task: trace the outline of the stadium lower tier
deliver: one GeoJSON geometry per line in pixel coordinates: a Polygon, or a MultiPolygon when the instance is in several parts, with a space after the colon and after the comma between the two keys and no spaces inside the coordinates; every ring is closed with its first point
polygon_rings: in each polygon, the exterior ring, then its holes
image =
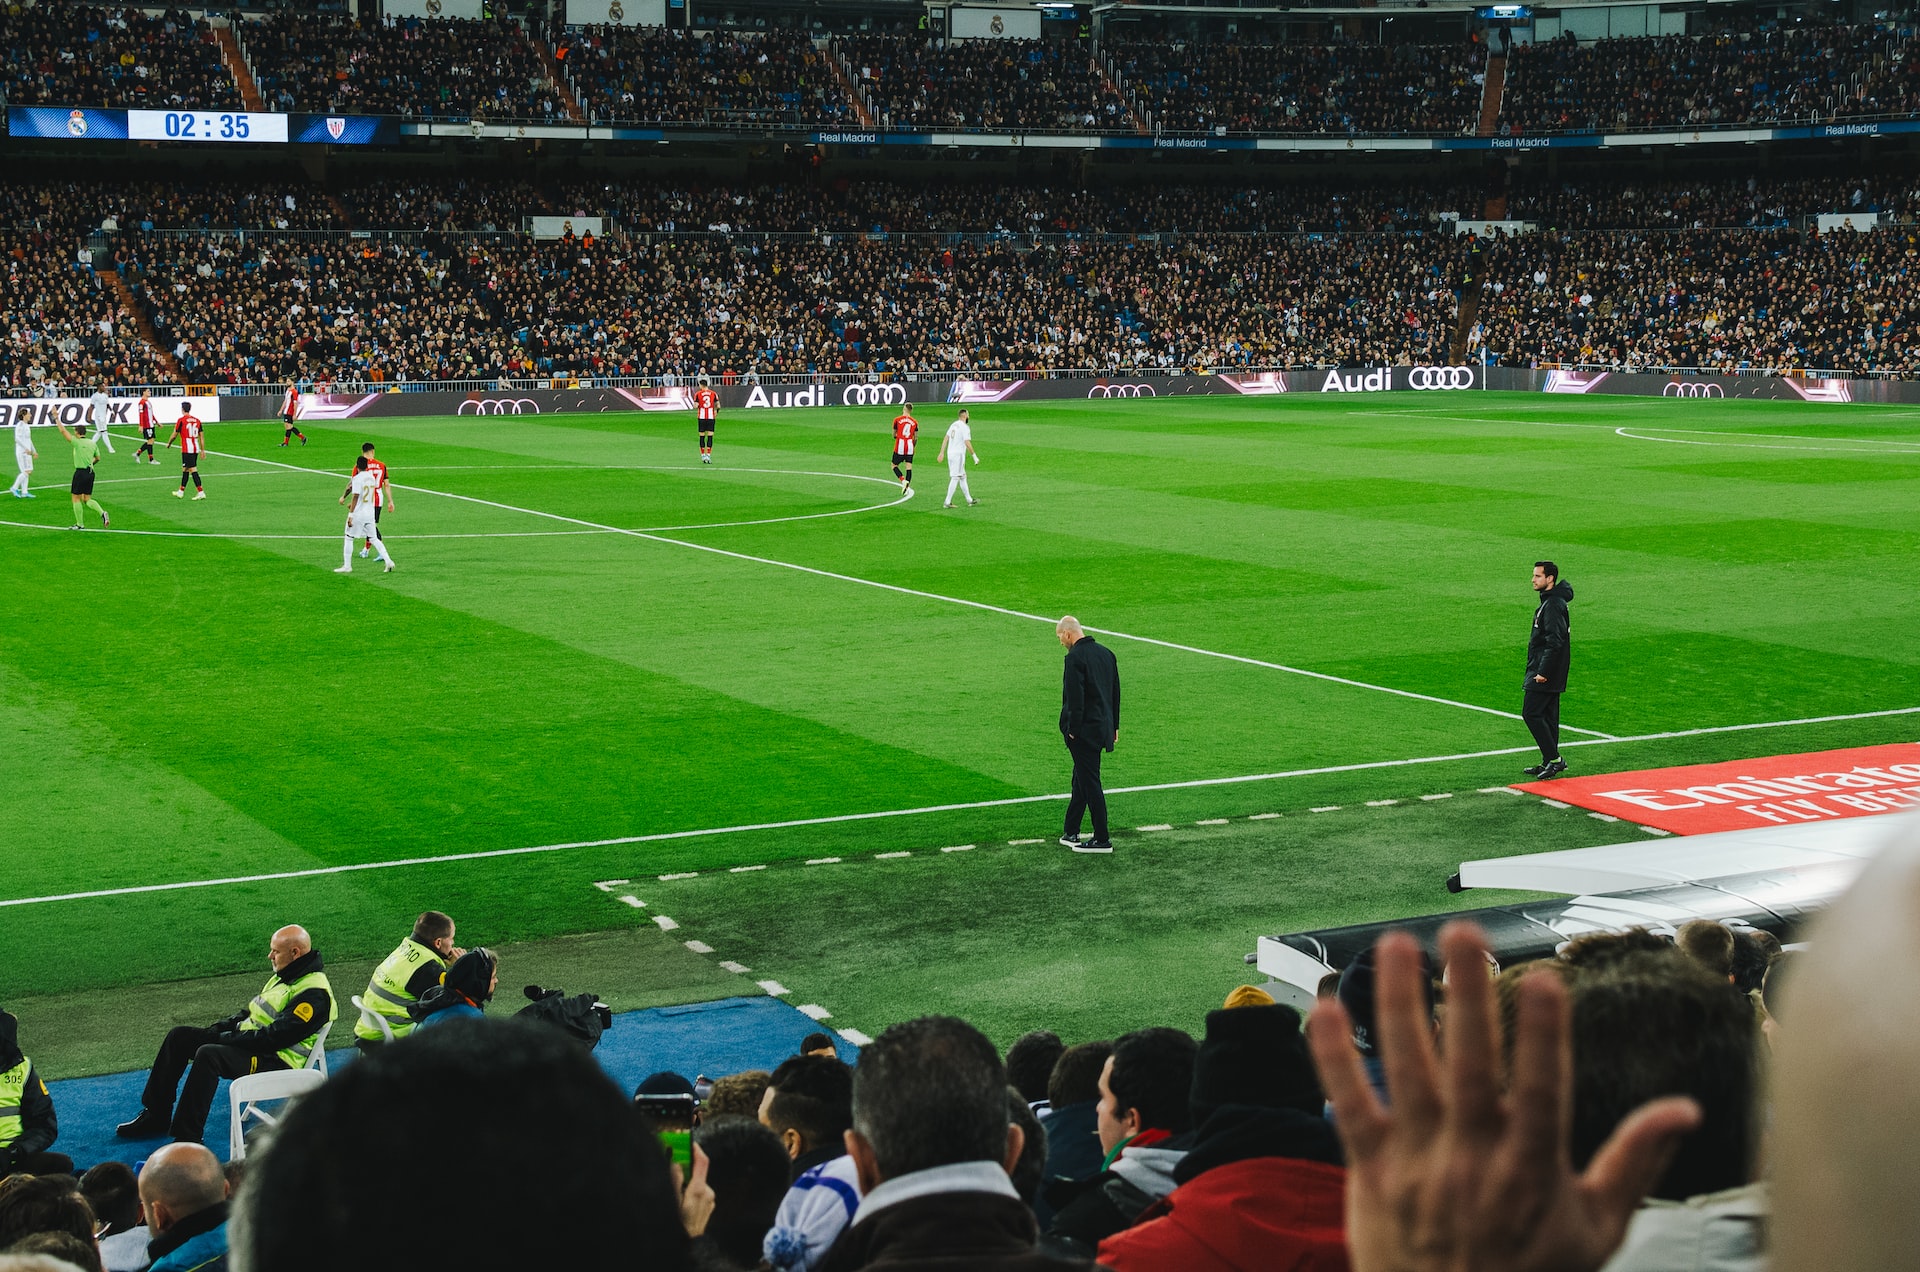
{"type": "Polygon", "coordinates": [[[394,382],[540,374],[968,372],[1053,367],[1128,369],[1488,361],[1738,369],[1920,370],[1913,340],[1915,232],[1900,226],[1819,236],[1792,230],[1578,232],[1483,240],[1456,235],[1193,235],[1171,240],[759,240],[711,234],[535,241],[431,234],[408,241],[306,236],[118,235],[104,252],[78,236],[38,230],[1,232],[8,282],[0,301],[0,384],[13,389],[101,382],[269,383],[313,377],[394,382]]]}

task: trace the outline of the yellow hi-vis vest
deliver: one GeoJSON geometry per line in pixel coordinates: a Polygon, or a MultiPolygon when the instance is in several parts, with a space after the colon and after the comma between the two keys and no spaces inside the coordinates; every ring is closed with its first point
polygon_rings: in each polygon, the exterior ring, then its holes
{"type": "Polygon", "coordinates": [[[4,1148],[19,1139],[24,1132],[23,1102],[31,1067],[31,1061],[24,1058],[17,1066],[0,1074],[0,1148],[4,1148]]]}
{"type": "MultiPolygon", "coordinates": [[[[418,1000],[407,991],[407,985],[423,964],[431,964],[445,971],[446,962],[435,950],[409,937],[375,969],[363,999],[367,1008],[384,1018],[396,1039],[407,1036],[416,1026],[407,1009],[418,1000]]],[[[378,1028],[362,1017],[356,1022],[355,1033],[358,1038],[379,1043],[384,1037],[378,1028]]]]}
{"type": "MultiPolygon", "coordinates": [[[[276,975],[269,979],[262,991],[249,1004],[249,1018],[239,1026],[240,1033],[260,1030],[280,1019],[287,1011],[291,1000],[316,986],[325,991],[328,1001],[328,1021],[334,1017],[335,1009],[330,983],[324,972],[313,972],[289,984],[276,975]]],[[[301,1042],[278,1052],[278,1056],[290,1069],[304,1068],[312,1052],[312,1033],[301,1042]]],[[[323,1022],[316,1019],[309,1022],[316,1033],[323,1022]]]]}

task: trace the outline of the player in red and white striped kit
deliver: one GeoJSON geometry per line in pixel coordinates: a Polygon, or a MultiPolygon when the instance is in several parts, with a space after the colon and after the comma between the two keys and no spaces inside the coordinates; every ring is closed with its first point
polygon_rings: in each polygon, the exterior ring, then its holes
{"type": "Polygon", "coordinates": [[[305,434],[297,428],[296,419],[299,403],[299,395],[297,385],[290,384],[284,396],[281,410],[284,427],[281,447],[289,447],[290,439],[297,436],[304,447],[308,440],[305,434]]]}
{"type": "Polygon", "coordinates": [[[912,414],[912,406],[903,405],[901,413],[893,419],[893,441],[892,470],[904,490],[911,489],[913,455],[920,424],[912,414]]]}
{"type": "Polygon", "coordinates": [[[707,377],[702,376],[692,396],[697,415],[701,462],[711,464],[719,398],[707,377]]]}
{"type": "Polygon", "coordinates": [[[183,401],[181,413],[176,421],[175,432],[167,444],[171,448],[177,440],[180,446],[183,468],[179,488],[173,493],[175,498],[183,498],[187,482],[190,476],[196,489],[194,500],[200,500],[206,497],[197,465],[203,450],[202,422],[192,414],[192,401],[183,401]]]}
{"type": "Polygon", "coordinates": [[[145,456],[147,462],[157,463],[153,448],[153,441],[155,434],[155,420],[149,391],[143,390],[137,405],[137,422],[141,443],[134,454],[135,462],[141,462],[141,455],[145,456]]]}

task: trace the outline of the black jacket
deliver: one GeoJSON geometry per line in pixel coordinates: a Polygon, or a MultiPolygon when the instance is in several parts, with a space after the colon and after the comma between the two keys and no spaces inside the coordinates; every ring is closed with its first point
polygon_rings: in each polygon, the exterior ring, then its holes
{"type": "MultiPolygon", "coordinates": [[[[242,1031],[240,1027],[250,1017],[246,1007],[212,1026],[223,1035],[219,1041],[247,1054],[262,1056],[294,1046],[310,1038],[332,1018],[331,995],[316,987],[292,998],[283,1014],[272,1024],[257,1030],[242,1031]],[[296,1010],[303,1003],[311,1009],[304,1020],[296,1010]]],[[[303,955],[274,975],[283,983],[290,983],[325,967],[318,950],[303,955]]]]}
{"type": "MultiPolygon", "coordinates": [[[[22,1129],[19,1137],[0,1146],[0,1175],[4,1175],[10,1167],[12,1158],[45,1151],[57,1140],[58,1126],[53,1102],[37,1072],[30,1066],[21,1100],[22,1129]]],[[[0,1072],[9,1071],[26,1060],[17,1043],[18,1021],[10,1014],[0,1010],[0,1072]]]]}
{"type": "Polygon", "coordinates": [[[854,1269],[894,1270],[921,1269],[933,1272],[1086,1272],[1096,1267],[1091,1261],[1056,1259],[1036,1249],[1037,1229],[1032,1213],[1018,1199],[987,1192],[963,1191],[928,1195],[904,1200],[874,1213],[843,1232],[821,1266],[821,1272],[850,1272],[854,1269]]]}
{"type": "Polygon", "coordinates": [[[1120,724],[1120,684],[1115,656],[1090,636],[1083,636],[1068,649],[1064,662],[1062,707],[1060,717],[1060,732],[1076,740],[1094,742],[1111,752],[1120,724]]]}
{"type": "Polygon", "coordinates": [[[1568,604],[1574,597],[1573,589],[1563,578],[1541,595],[1533,621],[1528,649],[1525,689],[1561,693],[1566,690],[1570,660],[1570,620],[1568,604]],[[1544,676],[1545,684],[1536,683],[1536,677],[1544,676]]]}

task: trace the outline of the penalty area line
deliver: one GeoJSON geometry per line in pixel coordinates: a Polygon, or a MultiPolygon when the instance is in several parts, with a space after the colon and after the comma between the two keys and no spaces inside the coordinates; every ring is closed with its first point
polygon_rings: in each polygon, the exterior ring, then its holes
{"type": "MultiPolygon", "coordinates": [[[[909,817],[940,813],[1066,801],[1067,792],[676,831],[322,867],[211,879],[128,886],[24,898],[0,899],[0,908],[13,907],[306,878],[587,849],[695,839],[727,835],[909,817]]],[[[1365,762],[1235,776],[1146,784],[1108,789],[1110,795],[1182,790],[1442,763],[1528,753],[1536,749],[1530,745],[1452,754],[1365,762]]],[[[1567,742],[1563,746],[1601,746],[1864,719],[1920,714],[1920,706],[1857,713],[1649,733],[1641,735],[1567,742]]]]}

